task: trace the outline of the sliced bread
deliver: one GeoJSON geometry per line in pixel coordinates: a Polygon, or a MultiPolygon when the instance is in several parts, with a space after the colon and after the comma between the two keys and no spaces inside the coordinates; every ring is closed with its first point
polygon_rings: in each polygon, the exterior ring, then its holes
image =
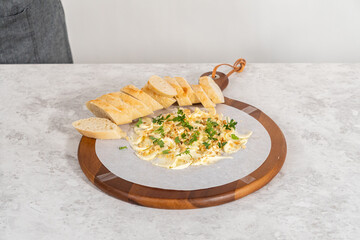
{"type": "Polygon", "coordinates": [[[215,104],[218,103],[224,103],[224,97],[222,92],[220,88],[211,77],[205,76],[201,77],[200,76],[199,83],[205,92],[208,96],[215,104]]]}
{"type": "Polygon", "coordinates": [[[131,119],[135,119],[141,117],[142,115],[137,109],[124,102],[119,96],[115,94],[109,93],[110,94],[106,94],[98,98],[107,102],[115,107],[121,111],[122,111],[128,115],[131,119]]]}
{"type": "Polygon", "coordinates": [[[102,118],[92,117],[90,118],[78,120],[72,123],[72,126],[84,136],[91,138],[102,139],[119,139],[123,137],[125,137],[126,134],[115,124],[109,120],[105,118],[102,118]]]}
{"type": "Polygon", "coordinates": [[[175,79],[182,88],[184,92],[190,99],[193,104],[200,103],[200,100],[199,100],[191,87],[185,79],[181,77],[175,77],[175,79]]]}
{"type": "Polygon", "coordinates": [[[173,97],[177,95],[177,93],[175,89],[166,81],[160,77],[155,75],[153,77],[152,75],[148,81],[148,85],[149,89],[162,96],[169,97],[173,97]]]}
{"type": "Polygon", "coordinates": [[[134,97],[146,104],[152,111],[163,109],[163,106],[155,100],[150,96],[140,89],[133,85],[128,85],[121,89],[121,91],[134,97]]]}
{"type": "Polygon", "coordinates": [[[96,116],[102,118],[107,118],[111,120],[117,125],[124,124],[132,122],[132,120],[130,116],[125,113],[125,112],[121,111],[107,102],[100,99],[94,99],[96,100],[91,100],[86,103],[87,108],[96,116]]]}
{"type": "Polygon", "coordinates": [[[169,97],[162,96],[156,93],[149,88],[147,84],[142,88],[143,91],[149,95],[158,102],[165,108],[167,108],[169,107],[177,101],[173,98],[169,98],[169,97]]]}
{"type": "Polygon", "coordinates": [[[214,108],[216,106],[207,95],[200,85],[192,85],[192,87],[196,95],[202,104],[205,108],[214,108]]]}
{"type": "Polygon", "coordinates": [[[135,98],[129,95],[122,92],[114,92],[113,94],[118,96],[126,103],[130,105],[136,109],[141,113],[141,117],[144,116],[148,115],[153,113],[153,111],[146,105],[142,102],[135,98]]]}
{"type": "Polygon", "coordinates": [[[175,97],[177,101],[179,106],[183,106],[192,105],[192,103],[190,99],[187,94],[186,95],[183,89],[178,83],[175,78],[172,78],[167,76],[163,78],[166,81],[177,91],[177,95],[175,97]]]}

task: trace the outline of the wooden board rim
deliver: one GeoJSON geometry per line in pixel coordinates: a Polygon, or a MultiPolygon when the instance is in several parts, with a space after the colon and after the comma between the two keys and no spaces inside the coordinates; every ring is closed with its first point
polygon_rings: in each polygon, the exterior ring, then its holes
{"type": "Polygon", "coordinates": [[[223,185],[210,188],[195,190],[170,190],[150,187],[130,182],[117,176],[109,171],[101,162],[97,156],[95,150],[95,139],[83,137],[80,142],[78,152],[78,158],[82,170],[91,182],[103,191],[110,195],[127,202],[143,206],[168,209],[189,209],[214,206],[236,200],[249,194],[259,189],[267,184],[280,170],[285,160],[287,149],[285,137],[280,129],[272,119],[255,107],[245,103],[225,97],[225,104],[236,108],[247,113],[260,122],[267,131],[271,140],[271,148],[266,160],[254,171],[248,175],[240,179],[223,185]]]}

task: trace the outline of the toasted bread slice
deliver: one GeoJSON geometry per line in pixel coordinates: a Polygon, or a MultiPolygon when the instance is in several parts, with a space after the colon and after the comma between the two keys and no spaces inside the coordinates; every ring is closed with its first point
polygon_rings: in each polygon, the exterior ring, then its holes
{"type": "Polygon", "coordinates": [[[175,79],[182,88],[184,92],[190,99],[193,104],[200,103],[200,100],[199,100],[191,87],[185,79],[181,77],[175,77],[175,79]]]}
{"type": "Polygon", "coordinates": [[[96,116],[102,118],[107,118],[111,120],[117,125],[124,124],[132,122],[132,120],[129,115],[128,116],[125,112],[121,111],[107,102],[100,99],[94,99],[96,100],[91,100],[86,103],[87,108],[96,116]]]}
{"type": "Polygon", "coordinates": [[[150,78],[148,81],[148,88],[152,90],[154,92],[161,96],[169,97],[173,97],[177,95],[177,93],[175,89],[166,81],[160,77],[155,75],[151,77],[150,78]]]}
{"type": "Polygon", "coordinates": [[[177,101],[173,98],[169,98],[169,97],[162,96],[156,93],[149,88],[148,85],[145,85],[142,89],[143,91],[149,95],[158,102],[165,108],[167,108],[169,107],[177,101]]]}
{"type": "Polygon", "coordinates": [[[141,117],[142,115],[137,109],[124,102],[119,96],[115,94],[109,93],[110,94],[106,94],[98,98],[107,102],[115,107],[121,111],[122,111],[128,115],[131,119],[135,119],[141,117]]]}
{"type": "Polygon", "coordinates": [[[144,116],[143,113],[138,110],[139,109],[135,107],[122,100],[119,94],[119,92],[112,92],[114,93],[110,93],[106,94],[117,98],[118,98],[124,103],[124,107],[125,107],[129,106],[128,107],[133,110],[131,114],[132,115],[131,117],[133,120],[140,117],[144,116]]]}
{"type": "Polygon", "coordinates": [[[201,77],[200,76],[199,83],[200,85],[208,96],[215,104],[218,103],[224,103],[224,97],[222,92],[220,88],[211,77],[205,76],[201,77]]]}
{"type": "Polygon", "coordinates": [[[84,136],[91,138],[102,139],[121,139],[119,138],[125,137],[126,133],[121,130],[118,126],[109,120],[105,118],[102,118],[92,117],[90,118],[78,120],[72,123],[72,126],[84,136]]]}
{"type": "Polygon", "coordinates": [[[148,115],[153,113],[153,111],[147,106],[142,102],[135,98],[129,95],[122,92],[114,92],[113,95],[116,95],[120,97],[123,101],[136,109],[141,113],[141,117],[144,116],[148,115]]]}
{"type": "Polygon", "coordinates": [[[205,92],[200,85],[191,85],[196,95],[202,104],[205,108],[214,108],[216,106],[206,94],[205,92]]]}
{"type": "Polygon", "coordinates": [[[192,103],[189,97],[185,93],[182,88],[178,83],[175,78],[172,78],[167,76],[163,78],[166,81],[177,91],[177,95],[175,97],[177,101],[179,106],[183,106],[192,105],[192,103]]]}
{"type": "Polygon", "coordinates": [[[139,89],[133,85],[128,85],[121,89],[121,91],[134,97],[146,104],[152,111],[163,109],[163,106],[155,100],[150,96],[143,91],[139,89]]]}

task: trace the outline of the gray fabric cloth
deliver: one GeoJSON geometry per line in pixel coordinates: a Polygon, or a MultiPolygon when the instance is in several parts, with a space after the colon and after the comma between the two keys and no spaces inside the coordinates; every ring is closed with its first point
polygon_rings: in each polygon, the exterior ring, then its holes
{"type": "Polygon", "coordinates": [[[0,63],[72,63],[73,61],[67,33],[64,11],[60,0],[0,0],[0,63]]]}

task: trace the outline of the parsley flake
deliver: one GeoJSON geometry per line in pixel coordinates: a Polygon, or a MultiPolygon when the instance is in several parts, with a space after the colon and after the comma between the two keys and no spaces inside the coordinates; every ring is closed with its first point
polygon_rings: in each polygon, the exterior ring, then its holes
{"type": "Polygon", "coordinates": [[[141,116],[136,124],[137,127],[139,127],[143,122],[141,116]]]}
{"type": "Polygon", "coordinates": [[[163,151],[162,150],[162,154],[169,154],[170,152],[170,150],[168,149],[163,151]]]}
{"type": "Polygon", "coordinates": [[[152,122],[155,123],[159,124],[160,126],[165,120],[164,118],[161,113],[160,115],[154,118],[153,118],[152,122]]]}
{"type": "Polygon", "coordinates": [[[160,146],[161,148],[164,147],[164,143],[160,138],[156,138],[152,136],[149,136],[150,139],[153,140],[153,143],[160,146]]]}
{"type": "Polygon", "coordinates": [[[185,151],[178,154],[175,156],[180,156],[184,154],[186,154],[190,156],[192,159],[192,157],[190,153],[190,149],[188,148],[187,147],[185,151]]]}
{"type": "Polygon", "coordinates": [[[189,145],[192,145],[193,142],[197,141],[200,134],[199,130],[198,132],[197,130],[191,137],[189,141],[189,145]]]}
{"type": "Polygon", "coordinates": [[[208,134],[208,139],[211,140],[217,140],[217,138],[214,138],[214,135],[217,134],[216,129],[215,131],[214,127],[218,126],[218,123],[211,121],[210,117],[209,119],[208,117],[206,124],[205,132],[208,134]]]}
{"type": "Polygon", "coordinates": [[[209,149],[210,143],[206,142],[201,143],[204,145],[206,149],[209,149]]]}
{"type": "Polygon", "coordinates": [[[235,140],[238,140],[240,138],[235,135],[236,134],[231,134],[231,138],[235,140]]]}
{"type": "Polygon", "coordinates": [[[230,121],[230,123],[229,121],[226,125],[225,123],[224,126],[226,130],[231,130],[231,128],[235,129],[236,124],[237,126],[237,122],[235,122],[232,118],[230,121]]]}
{"type": "Polygon", "coordinates": [[[222,142],[224,143],[218,142],[218,144],[219,148],[223,148],[227,143],[228,142],[222,142]]]}
{"type": "Polygon", "coordinates": [[[160,133],[163,138],[165,136],[165,132],[164,131],[163,126],[159,127],[156,131],[155,129],[155,132],[160,133]]]}

